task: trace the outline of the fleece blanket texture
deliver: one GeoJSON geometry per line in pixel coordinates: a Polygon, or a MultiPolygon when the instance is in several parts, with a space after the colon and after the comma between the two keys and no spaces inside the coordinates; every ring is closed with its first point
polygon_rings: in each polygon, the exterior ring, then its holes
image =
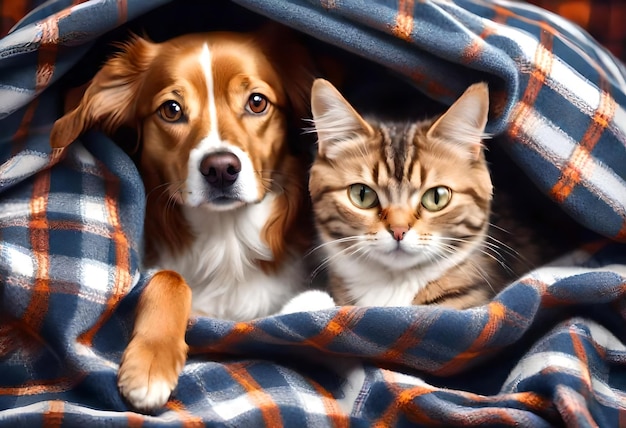
{"type": "Polygon", "coordinates": [[[243,0],[214,2],[151,0],[52,0],[37,6],[0,40],[0,426],[155,426],[321,427],[330,426],[546,426],[626,427],[626,91],[626,72],[622,64],[585,32],[564,19],[523,2],[500,0],[243,0]],[[49,151],[49,131],[63,111],[62,81],[77,69],[91,76],[102,63],[89,60],[99,41],[113,39],[139,19],[152,17],[153,28],[183,32],[187,27],[208,30],[225,23],[210,12],[228,7],[279,21],[310,36],[383,65],[412,81],[424,94],[449,105],[470,83],[486,79],[501,91],[487,130],[498,137],[489,144],[499,144],[544,195],[598,238],[548,266],[541,266],[513,282],[488,305],[462,311],[434,307],[372,308],[341,307],[269,317],[241,323],[201,317],[192,318],[186,335],[191,351],[177,388],[164,408],[148,416],[131,410],[119,394],[115,383],[118,364],[132,328],[134,306],[150,274],[140,267],[145,192],[131,158],[100,132],[88,132],[59,158],[49,151]]]}

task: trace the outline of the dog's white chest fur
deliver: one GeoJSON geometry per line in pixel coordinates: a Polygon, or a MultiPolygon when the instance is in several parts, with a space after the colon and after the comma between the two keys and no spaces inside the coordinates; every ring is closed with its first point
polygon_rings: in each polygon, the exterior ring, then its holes
{"type": "Polygon", "coordinates": [[[221,212],[211,211],[201,207],[195,208],[183,207],[185,217],[189,223],[195,236],[193,243],[185,252],[176,257],[163,250],[158,264],[158,268],[175,270],[185,278],[193,292],[192,309],[195,314],[205,315],[217,318],[237,320],[248,320],[272,314],[280,310],[283,304],[301,289],[304,282],[302,264],[295,257],[282,264],[279,271],[269,274],[262,271],[256,260],[272,260],[272,253],[260,236],[272,208],[274,197],[268,194],[264,200],[257,204],[248,205],[236,210],[221,212]]]}

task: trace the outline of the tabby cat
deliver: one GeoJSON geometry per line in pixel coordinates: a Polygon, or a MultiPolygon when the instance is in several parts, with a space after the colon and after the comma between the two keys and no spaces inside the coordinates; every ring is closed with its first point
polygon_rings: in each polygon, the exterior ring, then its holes
{"type": "Polygon", "coordinates": [[[313,85],[312,98],[313,121],[318,138],[318,154],[311,170],[309,185],[323,258],[320,268],[328,271],[330,291],[337,304],[367,306],[405,306],[413,304],[439,304],[457,308],[467,308],[485,303],[511,279],[532,264],[534,254],[521,254],[504,242],[507,234],[490,223],[493,187],[482,144],[489,110],[489,91],[486,83],[473,84],[443,115],[423,121],[397,122],[362,117],[328,81],[318,78],[313,85]]]}

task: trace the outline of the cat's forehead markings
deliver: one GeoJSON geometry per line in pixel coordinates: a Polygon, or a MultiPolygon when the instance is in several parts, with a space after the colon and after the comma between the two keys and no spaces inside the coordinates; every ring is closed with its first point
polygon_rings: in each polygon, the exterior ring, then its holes
{"type": "Polygon", "coordinates": [[[416,123],[410,125],[406,131],[405,139],[407,147],[407,161],[405,165],[405,169],[404,174],[411,181],[415,164],[417,161],[417,149],[415,141],[415,138],[418,127],[416,123]]]}
{"type": "Polygon", "coordinates": [[[415,148],[414,139],[417,128],[416,124],[400,123],[387,125],[381,123],[379,127],[382,138],[381,151],[382,159],[386,160],[385,165],[389,176],[395,178],[398,182],[402,182],[405,177],[410,175],[413,163],[417,154],[415,148]]]}
{"type": "Polygon", "coordinates": [[[390,177],[397,176],[396,172],[396,168],[397,162],[396,163],[397,152],[393,146],[393,141],[392,137],[393,131],[390,127],[380,124],[380,130],[382,137],[381,152],[381,158],[384,162],[386,169],[387,176],[390,177]]]}

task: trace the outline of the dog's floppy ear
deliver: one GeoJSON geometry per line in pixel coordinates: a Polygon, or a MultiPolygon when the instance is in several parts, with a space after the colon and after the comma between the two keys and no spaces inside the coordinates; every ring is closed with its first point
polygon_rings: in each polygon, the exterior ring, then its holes
{"type": "Polygon", "coordinates": [[[124,124],[131,124],[135,108],[135,98],[143,80],[143,75],[150,65],[158,50],[158,46],[138,36],[134,36],[129,40],[121,45],[121,51],[109,60],[105,64],[94,77],[77,107],[56,121],[53,126],[50,137],[51,148],[62,148],[67,146],[80,136],[84,131],[93,127],[97,127],[108,133],[114,132],[117,128],[124,124]]]}

